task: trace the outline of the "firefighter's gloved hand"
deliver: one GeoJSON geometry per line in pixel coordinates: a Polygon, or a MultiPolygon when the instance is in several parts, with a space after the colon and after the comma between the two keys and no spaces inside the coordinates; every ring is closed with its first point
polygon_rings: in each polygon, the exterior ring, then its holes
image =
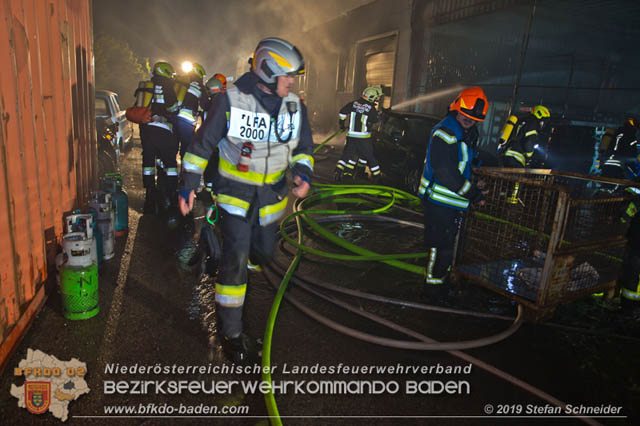
{"type": "Polygon", "coordinates": [[[185,216],[193,209],[195,197],[195,190],[180,189],[178,197],[178,203],[179,209],[182,215],[185,216]]]}
{"type": "Polygon", "coordinates": [[[345,130],[346,127],[345,122],[344,120],[340,120],[339,123],[340,130],[345,130]]]}
{"type": "Polygon", "coordinates": [[[472,204],[482,206],[486,204],[486,201],[484,201],[484,196],[488,194],[488,190],[483,191],[475,185],[473,185],[466,195],[472,204]]]}

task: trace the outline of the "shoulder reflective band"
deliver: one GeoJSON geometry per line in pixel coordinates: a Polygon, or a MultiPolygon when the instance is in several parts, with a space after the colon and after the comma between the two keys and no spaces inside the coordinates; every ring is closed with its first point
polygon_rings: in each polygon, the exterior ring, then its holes
{"type": "Polygon", "coordinates": [[[448,144],[452,144],[457,142],[457,138],[454,136],[448,134],[439,128],[433,135],[435,138],[436,136],[440,138],[448,144]]]}

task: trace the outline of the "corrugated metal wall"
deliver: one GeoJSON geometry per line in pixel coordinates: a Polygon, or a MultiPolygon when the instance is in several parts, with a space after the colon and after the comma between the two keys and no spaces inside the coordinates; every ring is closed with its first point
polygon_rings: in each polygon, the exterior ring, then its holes
{"type": "MultiPolygon", "coordinates": [[[[481,85],[491,101],[511,103],[517,85],[515,103],[533,104],[542,103],[552,108],[554,115],[588,121],[621,121],[622,116],[640,107],[640,89],[636,70],[640,62],[637,53],[637,41],[640,36],[640,3],[634,0],[532,0],[516,2],[504,0],[417,0],[414,28],[410,96],[417,96],[457,85],[481,85]],[[529,36],[526,50],[521,48],[527,32],[529,36]],[[532,17],[530,32],[528,23],[532,17]]],[[[417,105],[417,110],[441,114],[451,100],[446,97],[427,104],[417,105]]]]}
{"type": "Polygon", "coordinates": [[[0,278],[0,365],[3,361],[36,311],[33,305],[43,302],[44,284],[54,260],[55,252],[63,231],[62,222],[65,213],[84,203],[95,180],[96,143],[95,139],[92,35],[91,4],[89,0],[0,0],[0,163],[0,278]]]}

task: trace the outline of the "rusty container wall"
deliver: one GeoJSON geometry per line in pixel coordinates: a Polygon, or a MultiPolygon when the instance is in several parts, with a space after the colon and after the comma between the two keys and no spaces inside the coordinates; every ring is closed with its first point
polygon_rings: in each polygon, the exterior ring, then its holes
{"type": "Polygon", "coordinates": [[[615,286],[615,282],[621,269],[625,243],[625,226],[619,219],[627,200],[619,184],[625,182],[608,179],[593,180],[588,176],[547,171],[504,169],[476,169],[476,175],[488,184],[489,190],[486,207],[468,211],[458,242],[454,269],[456,274],[524,304],[528,320],[538,321],[548,319],[557,305],[615,286]]]}
{"type": "Polygon", "coordinates": [[[45,299],[44,284],[51,272],[57,248],[62,236],[64,214],[84,204],[96,180],[96,147],[94,116],[94,73],[93,66],[91,4],[88,0],[3,0],[0,4],[0,159],[1,163],[0,180],[0,297],[0,367],[6,359],[45,299]]]}

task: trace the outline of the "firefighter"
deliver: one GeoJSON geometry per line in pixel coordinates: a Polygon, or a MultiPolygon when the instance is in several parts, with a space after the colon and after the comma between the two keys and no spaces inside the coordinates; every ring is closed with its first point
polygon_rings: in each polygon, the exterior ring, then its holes
{"type": "MultiPolygon", "coordinates": [[[[207,118],[209,109],[211,106],[216,96],[226,92],[225,84],[218,76],[225,77],[221,74],[216,74],[208,80],[206,84],[208,91],[208,95],[206,100],[203,105],[203,122],[207,118]]],[[[210,193],[213,189],[213,183],[217,174],[217,170],[219,153],[217,148],[213,150],[211,157],[210,155],[208,164],[203,174],[203,178],[206,190],[210,193]]]]}
{"type": "Polygon", "coordinates": [[[599,145],[598,146],[598,151],[597,158],[595,163],[590,170],[590,174],[601,175],[602,173],[602,167],[606,159],[605,155],[607,153],[615,138],[616,132],[615,128],[608,127],[605,128],[599,145]]]}
{"type": "Polygon", "coordinates": [[[443,285],[447,279],[453,257],[454,242],[457,231],[457,224],[461,215],[471,204],[484,205],[484,182],[472,183],[471,166],[470,162],[473,155],[467,142],[468,137],[475,138],[474,132],[476,124],[484,120],[488,107],[488,101],[482,89],[477,86],[462,91],[450,105],[448,115],[432,129],[426,155],[425,164],[418,194],[422,201],[424,212],[425,246],[429,255],[425,279],[425,294],[428,298],[443,295],[441,291],[447,289],[443,285]]]}
{"type": "Polygon", "coordinates": [[[286,41],[276,38],[266,38],[259,42],[254,53],[250,72],[245,73],[225,94],[214,97],[207,119],[198,131],[184,157],[183,178],[179,198],[180,211],[185,215],[193,208],[194,194],[214,148],[219,147],[218,175],[215,182],[216,202],[221,215],[220,224],[223,241],[221,267],[216,280],[216,310],[223,349],[238,363],[255,362],[259,356],[260,344],[243,331],[242,312],[247,286],[247,263],[250,256],[255,263],[264,263],[273,253],[279,219],[284,215],[287,204],[288,185],[285,174],[288,167],[292,168],[294,197],[304,197],[308,193],[313,167],[313,142],[306,107],[291,90],[294,77],[304,73],[304,60],[297,48],[286,41]]]}
{"type": "Polygon", "coordinates": [[[204,83],[204,79],[206,75],[204,67],[197,63],[193,63],[192,70],[188,75],[188,85],[180,106],[175,122],[175,126],[176,134],[180,144],[180,157],[183,158],[187,147],[192,138],[201,106],[207,96],[204,83]]]}
{"type": "MultiPolygon", "coordinates": [[[[146,190],[145,203],[144,201],[143,214],[156,213],[155,204],[153,201],[153,196],[155,185],[155,178],[156,170],[154,158],[148,158],[152,150],[148,145],[149,141],[146,135],[148,123],[142,121],[138,122],[140,139],[142,147],[143,162],[142,166],[143,184],[146,190]]],[[[150,108],[154,91],[154,83],[150,80],[140,82],[134,94],[136,100],[134,106],[141,107],[150,108]]]]}
{"type": "Polygon", "coordinates": [[[223,74],[219,73],[215,73],[213,77],[219,80],[222,84],[222,90],[225,91],[226,91],[227,87],[227,81],[226,77],[223,74]]]}
{"type": "Polygon", "coordinates": [[[152,115],[152,120],[147,126],[143,143],[142,161],[143,165],[143,184],[146,191],[144,207],[144,212],[151,212],[155,210],[154,205],[157,201],[161,201],[167,209],[170,202],[169,195],[176,192],[178,177],[176,155],[178,148],[178,143],[173,131],[172,119],[178,109],[178,103],[173,87],[174,68],[167,62],[157,62],[154,66],[151,81],[153,85],[153,95],[150,107],[152,115]],[[158,167],[158,187],[156,188],[155,172],[158,167]],[[156,196],[162,194],[161,198],[156,196]]]}
{"type": "Polygon", "coordinates": [[[346,143],[341,158],[336,165],[335,176],[336,182],[340,182],[345,178],[353,179],[357,164],[355,159],[359,159],[364,166],[368,165],[373,177],[374,181],[378,181],[381,174],[380,167],[374,155],[371,140],[371,131],[374,124],[381,120],[375,106],[382,94],[381,86],[372,86],[366,88],[362,93],[361,98],[348,103],[339,112],[339,124],[341,129],[346,129],[346,118],[349,117],[349,127],[347,131],[346,143]]]}
{"type": "Polygon", "coordinates": [[[629,225],[627,236],[628,241],[627,248],[627,255],[623,267],[622,275],[621,304],[624,310],[637,310],[640,306],[640,215],[637,214],[640,207],[640,189],[633,187],[628,187],[624,190],[632,197],[625,206],[620,218],[621,222],[629,225]]]}
{"type": "MultiPolygon", "coordinates": [[[[506,149],[503,155],[503,163],[504,167],[517,168],[525,168],[530,165],[537,145],[542,146],[544,142],[542,133],[550,116],[549,109],[541,105],[537,105],[532,108],[529,114],[525,117],[516,121],[515,132],[510,132],[510,136],[507,136],[506,149]]],[[[514,125],[513,115],[505,127],[514,125]]]]}
{"type": "Polygon", "coordinates": [[[637,133],[640,126],[638,119],[635,117],[628,117],[625,121],[622,127],[616,130],[615,135],[609,144],[604,156],[605,160],[602,166],[602,176],[605,177],[631,180],[639,175],[639,161],[638,156],[640,152],[638,148],[637,133]]]}

